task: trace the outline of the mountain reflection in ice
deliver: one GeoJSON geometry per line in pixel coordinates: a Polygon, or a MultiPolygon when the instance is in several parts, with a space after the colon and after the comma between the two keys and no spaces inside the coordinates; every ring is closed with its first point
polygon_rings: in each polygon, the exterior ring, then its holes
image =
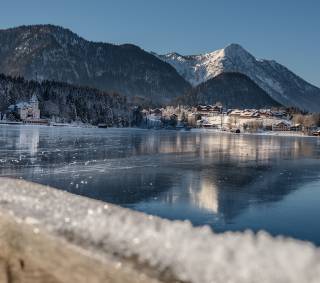
{"type": "Polygon", "coordinates": [[[272,233],[289,235],[302,239],[308,239],[320,245],[320,228],[314,215],[320,214],[320,208],[314,200],[320,201],[320,141],[316,138],[279,137],[220,134],[208,131],[177,132],[173,131],[153,131],[129,129],[91,129],[20,126],[1,126],[0,131],[0,175],[20,177],[93,198],[99,199],[171,219],[187,219],[196,225],[208,224],[216,231],[253,229],[254,230],[264,229],[272,233]]]}

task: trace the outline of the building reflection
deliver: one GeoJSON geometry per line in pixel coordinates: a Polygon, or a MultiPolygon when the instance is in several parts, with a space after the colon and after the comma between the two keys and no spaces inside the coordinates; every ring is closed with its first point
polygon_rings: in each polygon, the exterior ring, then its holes
{"type": "Polygon", "coordinates": [[[195,187],[191,183],[188,189],[188,190],[190,197],[190,202],[195,206],[201,209],[203,209],[214,213],[218,213],[219,209],[218,188],[213,182],[210,182],[210,180],[205,179],[200,181],[199,187],[195,187]]]}
{"type": "Polygon", "coordinates": [[[147,148],[139,148],[140,153],[145,153],[150,150],[165,154],[162,161],[165,167],[174,172],[180,172],[180,179],[159,195],[158,201],[170,205],[174,211],[175,206],[186,205],[207,214],[212,214],[212,224],[217,215],[222,218],[224,222],[229,223],[253,205],[262,205],[280,201],[288,195],[298,189],[304,184],[319,177],[317,166],[319,166],[320,153],[318,143],[313,139],[290,138],[286,137],[242,136],[198,133],[193,135],[182,136],[160,136],[158,140],[153,138],[150,140],[146,137],[147,148]]]}
{"type": "Polygon", "coordinates": [[[16,149],[25,152],[29,153],[31,156],[35,156],[38,152],[39,142],[40,138],[39,137],[39,127],[26,126],[22,127],[21,126],[19,133],[19,137],[16,142],[16,149]]]}
{"type": "Polygon", "coordinates": [[[315,150],[314,141],[309,141],[298,137],[285,137],[238,135],[196,132],[191,134],[183,134],[185,133],[171,135],[169,134],[148,134],[145,136],[140,136],[139,140],[135,140],[134,147],[134,154],[155,154],[153,153],[166,154],[191,153],[203,159],[214,158],[221,160],[232,160],[238,162],[251,160],[262,161],[267,161],[271,159],[296,158],[302,156],[315,157],[315,150]]]}
{"type": "Polygon", "coordinates": [[[207,219],[206,223],[214,226],[217,217],[226,224],[231,223],[240,215],[253,205],[263,206],[280,201],[288,195],[309,182],[320,179],[319,171],[316,169],[320,162],[312,162],[299,160],[295,161],[290,160],[270,167],[263,167],[249,166],[240,168],[235,164],[218,164],[211,167],[184,175],[180,181],[180,185],[176,184],[170,189],[162,193],[159,197],[159,201],[170,204],[173,208],[182,204],[192,208],[194,215],[189,216],[191,220],[199,218],[199,214],[212,214],[211,221],[207,219]],[[301,166],[304,168],[302,171],[301,166]]]}

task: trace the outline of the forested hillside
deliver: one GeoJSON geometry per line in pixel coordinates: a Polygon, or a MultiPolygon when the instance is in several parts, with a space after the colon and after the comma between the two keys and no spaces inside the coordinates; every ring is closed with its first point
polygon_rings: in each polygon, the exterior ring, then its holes
{"type": "Polygon", "coordinates": [[[114,125],[124,125],[130,122],[130,112],[126,97],[120,95],[116,93],[109,93],[92,88],[75,86],[70,84],[52,81],[44,81],[40,83],[35,81],[28,81],[21,78],[13,78],[9,76],[0,75],[0,112],[5,111],[9,105],[22,101],[28,101],[34,93],[38,97],[42,117],[46,118],[55,119],[66,122],[78,121],[95,124],[102,123],[106,123],[114,125]]]}

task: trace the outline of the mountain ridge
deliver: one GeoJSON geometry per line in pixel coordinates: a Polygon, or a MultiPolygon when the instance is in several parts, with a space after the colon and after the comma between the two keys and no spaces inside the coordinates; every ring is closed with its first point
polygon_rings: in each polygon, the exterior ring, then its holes
{"type": "Polygon", "coordinates": [[[10,105],[15,105],[16,103],[29,101],[34,94],[39,100],[39,105],[41,112],[41,117],[66,122],[80,121],[84,123],[98,124],[99,123],[107,123],[110,125],[118,125],[122,123],[130,124],[131,120],[130,111],[131,106],[127,101],[126,97],[122,96],[117,93],[110,93],[93,88],[71,85],[65,82],[50,81],[46,80],[41,82],[26,80],[21,77],[14,78],[0,73],[0,112],[5,113],[10,105]]]}
{"type": "Polygon", "coordinates": [[[188,93],[190,89],[223,73],[234,72],[246,75],[272,98],[282,105],[295,107],[312,112],[320,112],[320,89],[308,83],[285,67],[273,60],[258,59],[238,44],[231,44],[224,48],[204,54],[184,56],[173,52],[166,55],[158,55],[152,52],[147,52],[138,46],[127,43],[119,45],[109,43],[88,41],[70,30],[59,26],[51,25],[27,25],[6,29],[0,29],[0,71],[6,75],[21,76],[29,80],[41,81],[46,80],[61,81],[75,85],[92,87],[111,92],[116,92],[126,96],[132,101],[144,101],[145,105],[169,104],[176,98],[188,93]]]}
{"type": "Polygon", "coordinates": [[[168,102],[173,98],[186,92],[191,86],[176,71],[173,67],[135,45],[131,44],[118,45],[107,43],[88,41],[69,30],[62,27],[51,25],[32,25],[0,30],[0,70],[7,75],[24,77],[29,80],[47,80],[64,81],[72,84],[85,85],[108,91],[118,92],[129,97],[142,96],[151,101],[162,102],[168,102]]]}
{"type": "Polygon", "coordinates": [[[273,99],[286,106],[293,106],[298,107],[304,110],[320,112],[320,89],[307,82],[284,66],[278,63],[274,60],[258,59],[238,44],[231,44],[226,47],[215,51],[197,55],[191,55],[183,56],[177,53],[172,52],[165,55],[158,55],[159,58],[175,67],[179,74],[192,84],[194,87],[222,73],[229,72],[238,72],[246,75],[270,95],[273,99]]]}

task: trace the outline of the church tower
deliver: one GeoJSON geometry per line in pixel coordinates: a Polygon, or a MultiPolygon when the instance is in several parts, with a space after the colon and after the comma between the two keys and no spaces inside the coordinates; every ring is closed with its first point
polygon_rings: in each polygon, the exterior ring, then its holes
{"type": "Polygon", "coordinates": [[[39,102],[37,97],[34,93],[32,97],[30,100],[30,104],[32,108],[32,115],[33,119],[40,119],[40,117],[39,102]]]}
{"type": "Polygon", "coordinates": [[[36,95],[34,93],[32,97],[30,100],[30,104],[34,110],[40,109],[39,108],[39,102],[36,95]]]}

